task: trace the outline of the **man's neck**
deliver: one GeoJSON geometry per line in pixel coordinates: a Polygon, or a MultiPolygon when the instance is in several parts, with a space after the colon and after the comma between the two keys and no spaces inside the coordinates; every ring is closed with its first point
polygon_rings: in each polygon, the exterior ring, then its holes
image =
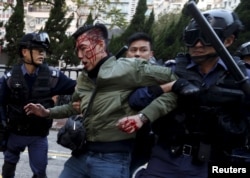
{"type": "Polygon", "coordinates": [[[93,79],[95,79],[97,76],[100,69],[100,68],[105,61],[111,56],[108,55],[106,56],[99,61],[96,65],[94,69],[88,72],[88,76],[93,79]]]}
{"type": "Polygon", "coordinates": [[[25,62],[24,66],[28,74],[34,74],[36,70],[36,67],[32,64],[26,64],[25,62]]]}
{"type": "Polygon", "coordinates": [[[205,60],[201,63],[199,65],[199,69],[202,74],[206,74],[210,72],[214,67],[217,63],[218,62],[218,58],[216,58],[210,59],[212,58],[205,60]]]}

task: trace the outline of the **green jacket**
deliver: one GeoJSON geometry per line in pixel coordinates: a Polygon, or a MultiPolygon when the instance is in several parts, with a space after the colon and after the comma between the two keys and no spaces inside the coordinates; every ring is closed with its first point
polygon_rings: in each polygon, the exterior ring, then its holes
{"type": "MultiPolygon", "coordinates": [[[[95,84],[88,76],[86,72],[81,73],[77,80],[77,85],[73,97],[73,101],[81,99],[81,108],[84,113],[87,106],[94,88],[96,87],[97,91],[90,110],[90,114],[84,121],[84,125],[86,129],[86,137],[87,141],[96,142],[107,142],[124,140],[134,138],[136,134],[128,134],[120,130],[116,125],[117,121],[122,118],[131,115],[137,114],[137,112],[131,109],[128,104],[128,97],[130,93],[138,87],[147,86],[169,82],[177,79],[176,77],[172,72],[170,68],[148,64],[147,62],[138,59],[124,58],[116,59],[115,57],[111,57],[101,65],[95,84]]],[[[156,99],[149,105],[140,112],[143,113],[149,118],[151,122],[168,113],[176,107],[176,95],[171,92],[169,93],[165,93],[156,99]]],[[[71,104],[59,106],[50,109],[50,118],[62,118],[67,117],[76,113],[71,104]]]]}

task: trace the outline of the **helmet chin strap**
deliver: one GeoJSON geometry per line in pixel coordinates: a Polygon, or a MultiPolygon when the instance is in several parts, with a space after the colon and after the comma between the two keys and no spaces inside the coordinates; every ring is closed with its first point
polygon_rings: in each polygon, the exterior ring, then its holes
{"type": "Polygon", "coordinates": [[[208,60],[212,58],[218,57],[218,54],[217,53],[213,53],[211,54],[204,55],[198,56],[191,56],[191,58],[195,63],[199,63],[198,64],[203,62],[204,61],[208,60]]]}
{"type": "Polygon", "coordinates": [[[31,58],[31,62],[26,62],[23,58],[22,60],[25,64],[34,65],[36,67],[40,66],[36,64],[35,65],[33,58],[32,52],[32,48],[29,48],[31,58]]]}

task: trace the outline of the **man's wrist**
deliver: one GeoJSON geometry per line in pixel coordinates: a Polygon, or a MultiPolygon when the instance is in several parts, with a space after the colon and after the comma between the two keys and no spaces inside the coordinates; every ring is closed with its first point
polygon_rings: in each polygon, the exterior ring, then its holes
{"type": "Polygon", "coordinates": [[[139,118],[142,122],[144,124],[148,122],[149,120],[143,113],[139,113],[139,118]]]}

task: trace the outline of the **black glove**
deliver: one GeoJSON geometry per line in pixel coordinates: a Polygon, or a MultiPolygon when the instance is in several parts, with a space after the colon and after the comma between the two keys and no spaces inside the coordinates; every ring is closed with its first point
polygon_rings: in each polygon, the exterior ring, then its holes
{"type": "Polygon", "coordinates": [[[244,93],[245,93],[247,98],[250,98],[250,82],[248,78],[246,77],[248,77],[247,68],[245,64],[242,60],[239,60],[237,63],[237,64],[243,73],[245,75],[246,79],[245,81],[241,82],[241,88],[244,93]]]}
{"type": "Polygon", "coordinates": [[[187,80],[182,78],[178,78],[180,79],[177,79],[172,88],[172,91],[176,93],[176,94],[185,95],[189,95],[197,93],[201,90],[200,89],[192,84],[187,80]]]}

